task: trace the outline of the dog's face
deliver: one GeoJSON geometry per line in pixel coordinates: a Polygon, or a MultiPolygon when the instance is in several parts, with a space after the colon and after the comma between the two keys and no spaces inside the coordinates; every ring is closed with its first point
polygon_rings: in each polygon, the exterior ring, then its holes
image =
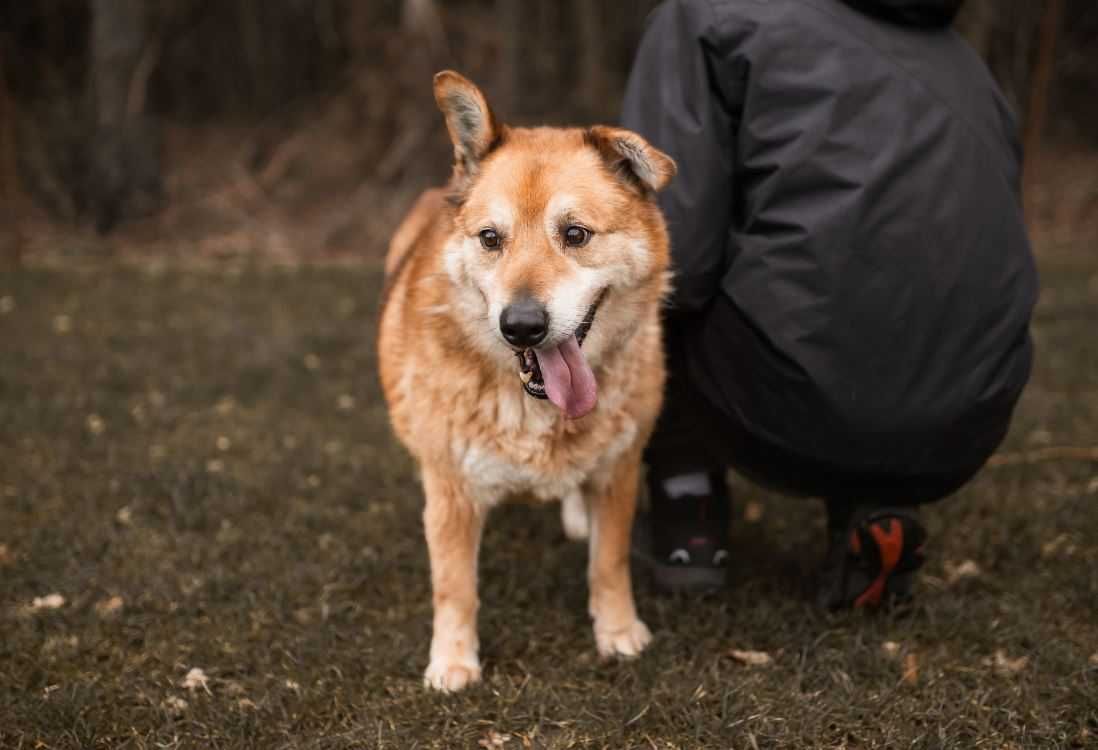
{"type": "Polygon", "coordinates": [[[666,230],[653,198],[675,172],[673,162],[634,133],[616,128],[566,129],[511,129],[498,124],[479,90],[464,78],[448,72],[437,75],[434,89],[455,146],[454,198],[456,235],[446,248],[446,270],[460,292],[461,315],[475,346],[488,356],[516,369],[528,394],[549,399],[569,417],[579,417],[593,409],[597,387],[592,370],[606,351],[627,337],[647,305],[658,304],[668,263],[666,230]]]}

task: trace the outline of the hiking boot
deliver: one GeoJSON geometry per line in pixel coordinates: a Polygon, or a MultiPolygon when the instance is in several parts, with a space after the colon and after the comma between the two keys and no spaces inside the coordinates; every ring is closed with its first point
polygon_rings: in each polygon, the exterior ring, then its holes
{"type": "Polygon", "coordinates": [[[817,602],[827,609],[868,608],[905,603],[910,600],[914,574],[923,565],[926,532],[913,511],[894,508],[861,508],[852,513],[846,524],[839,522],[831,524],[829,548],[818,577],[817,602]]]}
{"type": "Polygon", "coordinates": [[[650,563],[657,588],[669,593],[702,593],[722,588],[727,583],[727,570],[731,503],[725,479],[721,473],[711,472],[659,481],[651,480],[649,484],[651,507],[649,526],[651,541],[650,563]]]}

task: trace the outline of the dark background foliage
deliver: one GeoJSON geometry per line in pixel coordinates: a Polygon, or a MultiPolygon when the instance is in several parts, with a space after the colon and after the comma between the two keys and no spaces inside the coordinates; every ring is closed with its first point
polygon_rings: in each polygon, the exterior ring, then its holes
{"type": "MultiPolygon", "coordinates": [[[[255,180],[266,194],[296,185],[314,197],[322,191],[332,203],[383,188],[391,198],[371,212],[398,215],[410,193],[445,176],[446,152],[430,96],[430,73],[449,66],[477,79],[506,118],[525,122],[614,121],[635,45],[654,1],[462,0],[8,0],[0,6],[2,177],[6,193],[22,195],[52,223],[91,225],[103,234],[129,220],[160,215],[181,200],[195,202],[178,189],[238,191],[240,178],[255,180]]],[[[1098,142],[1098,66],[1093,65],[1098,34],[1098,6],[1088,0],[1062,0],[1048,83],[1034,86],[1045,3],[1022,0],[969,0],[958,25],[982,54],[1023,117],[1037,89],[1045,98],[1043,137],[1091,146],[1098,142]]],[[[333,254],[349,252],[347,235],[363,227],[330,217],[319,242],[333,254]]],[[[206,216],[199,222],[214,235],[223,235],[224,217],[206,216]]]]}

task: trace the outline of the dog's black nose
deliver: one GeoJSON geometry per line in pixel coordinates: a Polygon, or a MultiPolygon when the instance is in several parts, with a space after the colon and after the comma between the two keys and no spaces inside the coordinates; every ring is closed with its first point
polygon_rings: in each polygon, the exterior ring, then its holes
{"type": "Polygon", "coordinates": [[[534,347],[544,339],[548,332],[549,318],[548,313],[544,306],[531,297],[521,297],[503,309],[499,323],[501,332],[507,341],[514,346],[523,348],[534,347]]]}

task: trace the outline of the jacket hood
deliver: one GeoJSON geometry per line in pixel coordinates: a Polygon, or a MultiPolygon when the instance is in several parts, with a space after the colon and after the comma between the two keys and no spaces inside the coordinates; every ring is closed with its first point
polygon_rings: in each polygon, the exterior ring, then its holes
{"type": "Polygon", "coordinates": [[[848,5],[863,13],[902,25],[926,28],[937,28],[950,26],[965,0],[841,0],[848,5]]]}

